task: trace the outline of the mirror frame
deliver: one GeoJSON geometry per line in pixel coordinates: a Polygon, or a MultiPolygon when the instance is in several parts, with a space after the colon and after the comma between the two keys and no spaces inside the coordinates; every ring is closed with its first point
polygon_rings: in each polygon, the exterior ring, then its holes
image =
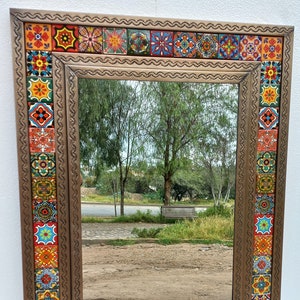
{"type": "Polygon", "coordinates": [[[280,299],[282,251],[288,129],[293,37],[294,28],[290,26],[282,26],[168,19],[61,12],[11,9],[12,44],[15,82],[15,93],[21,220],[23,264],[24,299],[44,299],[46,294],[55,296],[59,299],[82,299],[81,213],[80,202],[78,110],[78,78],[180,81],[222,83],[235,83],[239,85],[238,139],[237,156],[235,220],[233,283],[233,299],[259,299],[263,295],[268,299],[280,299]],[[56,274],[54,288],[40,291],[37,281],[37,270],[35,266],[34,225],[33,200],[36,192],[32,187],[32,175],[30,155],[30,140],[27,104],[25,26],[26,22],[31,23],[113,27],[209,33],[227,33],[241,35],[257,35],[265,37],[279,37],[283,39],[280,103],[280,122],[278,128],[276,170],[273,181],[275,192],[275,205],[270,249],[272,260],[271,274],[262,274],[260,279],[265,280],[268,285],[267,289],[262,292],[255,289],[258,276],[253,272],[253,260],[255,252],[255,198],[258,191],[257,155],[260,84],[262,61],[249,61],[218,59],[191,59],[187,58],[92,54],[73,52],[51,52],[52,63],[56,172],[54,180],[57,205],[58,248],[57,253],[58,266],[55,270],[56,274]]]}

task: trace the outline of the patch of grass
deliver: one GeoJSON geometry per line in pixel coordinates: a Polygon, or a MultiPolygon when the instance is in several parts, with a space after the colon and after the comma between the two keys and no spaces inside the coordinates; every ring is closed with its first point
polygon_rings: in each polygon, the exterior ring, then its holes
{"type": "Polygon", "coordinates": [[[233,217],[229,218],[226,218],[218,216],[212,216],[206,217],[197,218],[191,221],[185,220],[166,227],[158,233],[157,237],[161,240],[167,240],[171,241],[182,240],[197,240],[220,241],[233,241],[234,227],[233,217]]]}
{"type": "Polygon", "coordinates": [[[147,212],[142,212],[138,210],[135,214],[129,215],[120,216],[113,219],[112,222],[127,223],[135,223],[139,222],[150,223],[163,223],[166,221],[165,220],[160,214],[158,215],[153,215],[150,210],[147,210],[147,212]]]}
{"type": "Polygon", "coordinates": [[[208,207],[205,211],[199,213],[198,216],[201,217],[220,216],[218,217],[231,218],[233,215],[233,208],[229,206],[221,205],[217,206],[208,207]]]}
{"type": "Polygon", "coordinates": [[[151,228],[147,229],[145,228],[141,229],[137,228],[132,228],[134,229],[130,232],[140,238],[155,238],[162,229],[163,228],[151,228]]]}
{"type": "Polygon", "coordinates": [[[107,240],[105,243],[105,244],[113,246],[122,246],[133,245],[137,243],[135,240],[117,239],[119,240],[107,240]]]}

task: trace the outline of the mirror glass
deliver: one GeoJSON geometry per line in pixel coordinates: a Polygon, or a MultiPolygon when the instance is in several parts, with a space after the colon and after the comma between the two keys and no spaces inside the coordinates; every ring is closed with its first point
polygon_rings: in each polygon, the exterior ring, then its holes
{"type": "Polygon", "coordinates": [[[232,299],[233,240],[234,222],[235,178],[237,136],[238,85],[201,83],[81,79],[79,81],[79,118],[81,189],[83,274],[84,299],[182,299],[186,298],[209,299],[232,299]],[[170,208],[171,216],[161,216],[162,208],[170,208]]]}

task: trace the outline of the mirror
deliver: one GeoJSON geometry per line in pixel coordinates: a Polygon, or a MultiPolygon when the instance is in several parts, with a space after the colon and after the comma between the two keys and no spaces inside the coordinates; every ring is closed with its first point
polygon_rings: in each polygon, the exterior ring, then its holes
{"type": "MultiPolygon", "coordinates": [[[[46,12],[11,9],[11,19],[15,88],[18,152],[24,288],[24,299],[32,299],[38,297],[60,297],[64,299],[82,299],[81,224],[80,199],[80,163],[78,121],[78,78],[216,83],[239,84],[238,134],[237,157],[233,279],[233,299],[257,299],[264,297],[280,298],[282,244],[289,105],[293,39],[293,27],[251,24],[242,24],[133,17],[92,15],[62,12],[46,12]],[[222,49],[218,55],[210,58],[200,57],[193,51],[194,57],[178,57],[178,51],[172,56],[159,57],[140,52],[116,53],[81,52],[86,48],[79,46],[79,26],[128,29],[216,34],[222,49]],[[55,175],[49,179],[36,177],[43,177],[32,165],[32,157],[42,144],[43,153],[55,155],[55,175]],[[262,173],[258,166],[258,147],[271,147],[275,147],[276,159],[269,175],[262,173]],[[30,95],[34,82],[29,82],[27,76],[51,88],[49,103],[39,103],[30,95]],[[38,209],[43,200],[41,196],[50,197],[54,210],[55,222],[45,221],[45,215],[38,209]],[[271,267],[257,270],[257,260],[264,259],[265,255],[272,259],[271,267]],[[53,261],[46,265],[43,243],[53,251],[53,261]],[[262,103],[272,94],[264,93],[268,84],[276,95],[276,102],[262,103]],[[270,209],[271,216],[264,220],[259,215],[266,204],[270,209]],[[50,230],[52,239],[43,240],[45,229],[50,230]],[[253,36],[258,43],[259,55],[254,50],[253,36]],[[35,29],[41,30],[47,34],[32,34],[35,29]],[[268,223],[268,231],[262,231],[261,225],[268,223]],[[43,282],[44,278],[52,279],[48,285],[43,282]],[[230,51],[233,39],[237,47],[230,51]],[[31,42],[33,36],[40,42],[31,42]],[[226,45],[229,52],[233,56],[227,56],[226,45]]],[[[183,36],[177,33],[179,40],[183,36]]]]}
{"type": "Polygon", "coordinates": [[[234,202],[237,132],[238,90],[237,85],[203,84],[198,83],[79,79],[79,117],[80,165],[83,182],[81,189],[81,199],[83,246],[83,299],[115,298],[120,299],[180,298],[207,297],[215,299],[232,299],[232,282],[234,202]],[[180,224],[169,225],[158,215],[163,204],[169,208],[206,210],[192,221],[185,221],[177,231],[177,235],[171,234],[180,224]],[[186,240],[182,244],[169,246],[146,242],[137,245],[130,239],[132,230],[140,230],[144,237],[154,237],[154,231],[159,232],[160,243],[180,239],[186,240]],[[103,223],[103,217],[118,215],[122,212],[131,223],[103,223]],[[145,224],[138,221],[138,216],[156,223],[145,224]],[[159,231],[168,225],[166,233],[159,231]],[[139,212],[148,212],[142,217],[139,212]]]}

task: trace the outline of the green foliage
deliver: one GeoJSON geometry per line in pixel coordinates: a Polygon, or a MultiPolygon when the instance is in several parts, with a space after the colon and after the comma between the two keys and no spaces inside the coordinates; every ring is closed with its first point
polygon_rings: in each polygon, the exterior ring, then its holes
{"type": "Polygon", "coordinates": [[[146,210],[148,211],[145,213],[138,210],[135,214],[129,215],[120,216],[113,219],[113,222],[134,223],[142,222],[149,223],[162,223],[164,222],[164,218],[159,215],[153,215],[150,210],[146,210]]]}
{"type": "Polygon", "coordinates": [[[233,208],[229,206],[222,205],[216,206],[215,205],[213,206],[208,208],[204,211],[199,213],[199,217],[206,217],[217,216],[227,218],[232,218],[233,216],[233,208]]]}
{"type": "Polygon", "coordinates": [[[145,228],[141,229],[137,228],[134,228],[131,233],[135,235],[140,238],[153,238],[157,237],[158,233],[163,229],[161,228],[151,228],[147,229],[145,228]]]}
{"type": "Polygon", "coordinates": [[[234,227],[233,218],[227,218],[216,216],[206,217],[198,218],[194,220],[190,221],[185,220],[166,227],[157,235],[158,238],[164,240],[199,240],[222,241],[232,241],[233,237],[234,227]]]}

